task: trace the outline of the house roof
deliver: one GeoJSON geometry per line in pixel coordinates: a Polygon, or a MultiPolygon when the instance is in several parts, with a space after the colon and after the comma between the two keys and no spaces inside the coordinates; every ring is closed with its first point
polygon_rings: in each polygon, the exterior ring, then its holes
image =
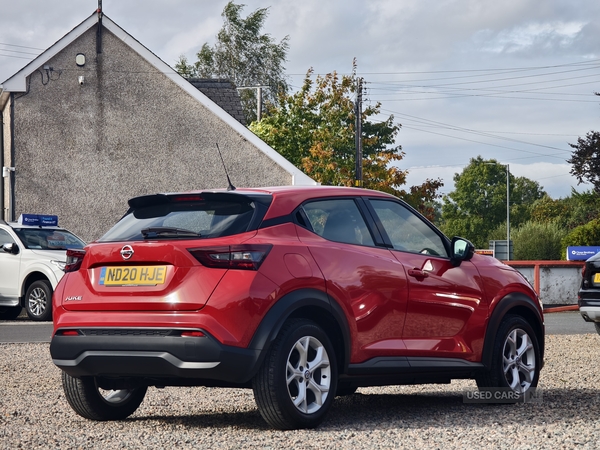
{"type": "Polygon", "coordinates": [[[241,104],[240,97],[235,85],[229,80],[223,79],[201,78],[189,78],[188,80],[191,84],[216,103],[244,126],[246,125],[245,115],[241,104]]]}
{"type": "MultiPolygon", "coordinates": [[[[293,185],[316,185],[317,183],[297,168],[280,154],[259,138],[205,93],[180,75],[171,67],[105,15],[102,15],[102,25],[162,73],[237,132],[246,140],[274,161],[291,175],[293,185]]],[[[27,77],[99,22],[99,14],[95,12],[15,74],[0,85],[0,110],[3,108],[11,92],[26,92],[27,77]]]]}

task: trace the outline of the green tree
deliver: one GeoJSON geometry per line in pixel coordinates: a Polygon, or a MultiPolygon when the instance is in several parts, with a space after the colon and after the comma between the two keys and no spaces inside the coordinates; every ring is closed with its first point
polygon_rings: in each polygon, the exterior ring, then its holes
{"type": "Polygon", "coordinates": [[[553,199],[547,194],[534,202],[531,209],[531,220],[540,223],[558,222],[560,224],[564,227],[566,223],[565,217],[569,214],[569,207],[564,199],[553,199]]]}
{"type": "MultiPolygon", "coordinates": [[[[353,98],[357,89],[357,79],[354,66],[353,74],[340,77],[336,72],[314,78],[312,69],[308,71],[300,90],[290,96],[281,92],[277,104],[269,105],[263,119],[250,125],[251,130],[291,162],[310,176],[323,184],[353,186],[355,181],[355,111],[353,98]]],[[[401,126],[394,124],[393,115],[381,122],[375,122],[372,118],[380,113],[380,103],[373,105],[367,104],[362,113],[363,147],[363,187],[391,193],[406,198],[409,203],[431,218],[434,212],[433,201],[438,197],[437,190],[442,184],[440,180],[428,180],[423,185],[410,188],[408,192],[399,187],[405,184],[406,172],[396,165],[404,156],[400,146],[395,144],[395,138],[401,126]]]]}
{"type": "MultiPolygon", "coordinates": [[[[600,133],[596,131],[589,131],[584,139],[579,137],[576,144],[569,144],[574,150],[571,157],[567,162],[573,166],[570,173],[577,178],[579,184],[587,182],[592,184],[596,194],[600,194],[600,133]]],[[[595,93],[595,95],[600,95],[600,93],[595,93]]]]}
{"type": "Polygon", "coordinates": [[[566,229],[562,227],[556,222],[548,222],[542,223],[529,221],[524,223],[511,233],[511,238],[514,248],[514,258],[517,260],[560,260],[563,251],[562,242],[567,233],[566,229]]]}
{"type": "Polygon", "coordinates": [[[577,144],[569,144],[574,150],[571,157],[567,162],[573,166],[570,173],[576,177],[579,183],[583,183],[588,182],[592,184],[596,193],[600,193],[600,132],[592,131],[587,134],[585,138],[578,138],[577,144]]]}
{"type": "MultiPolygon", "coordinates": [[[[268,8],[259,8],[245,18],[240,17],[245,5],[229,1],[221,14],[225,23],[217,35],[215,45],[211,47],[206,42],[197,54],[197,62],[190,64],[185,56],[181,55],[175,67],[183,77],[220,78],[232,80],[238,87],[253,86],[269,86],[262,91],[265,103],[276,101],[279,92],[287,92],[288,87],[284,73],[289,43],[289,36],[284,37],[278,44],[269,34],[260,33],[268,14],[268,8]]],[[[240,92],[247,122],[250,123],[256,119],[256,89],[245,89],[240,92]]]]}
{"type": "Polygon", "coordinates": [[[555,199],[545,196],[535,202],[531,210],[531,219],[538,222],[547,222],[554,221],[567,230],[583,225],[600,216],[600,196],[593,191],[578,192],[572,189],[571,195],[565,198],[555,199]]]}
{"type": "Polygon", "coordinates": [[[582,192],[576,192],[573,188],[571,195],[564,200],[565,205],[566,203],[568,213],[565,217],[565,226],[570,229],[583,225],[599,217],[600,217],[600,195],[594,191],[591,190],[582,192]]]}
{"type": "MultiPolygon", "coordinates": [[[[480,156],[471,159],[469,164],[461,174],[454,175],[455,190],[443,197],[441,227],[447,235],[459,235],[472,240],[476,247],[487,248],[490,233],[502,223],[506,225],[507,207],[506,168],[495,159],[485,160],[480,156]]],[[[530,218],[530,208],[535,201],[543,197],[544,193],[540,185],[536,182],[524,177],[515,177],[509,173],[510,217],[511,227],[516,227],[530,218]]]]}
{"type": "Polygon", "coordinates": [[[600,246],[600,218],[591,221],[583,225],[577,227],[570,231],[568,235],[562,240],[562,255],[565,260],[566,258],[566,248],[569,246],[600,246]]]}

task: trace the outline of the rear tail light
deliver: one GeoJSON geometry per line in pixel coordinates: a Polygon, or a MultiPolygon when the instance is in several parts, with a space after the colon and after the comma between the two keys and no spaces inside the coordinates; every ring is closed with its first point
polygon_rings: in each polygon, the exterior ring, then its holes
{"type": "Polygon", "coordinates": [[[66,252],[66,263],[63,269],[65,273],[76,271],[80,269],[83,259],[85,255],[85,251],[78,249],[68,249],[66,252]]]}
{"type": "Polygon", "coordinates": [[[269,243],[262,245],[235,245],[227,247],[215,247],[209,248],[187,249],[201,264],[207,267],[248,270],[257,270],[265,259],[272,247],[269,243]]]}

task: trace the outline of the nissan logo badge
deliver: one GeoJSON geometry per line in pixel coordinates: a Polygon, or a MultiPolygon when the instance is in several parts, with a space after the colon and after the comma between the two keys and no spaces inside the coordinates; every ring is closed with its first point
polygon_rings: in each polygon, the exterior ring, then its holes
{"type": "Polygon", "coordinates": [[[121,250],[120,253],[123,259],[126,260],[130,259],[133,256],[134,252],[133,248],[129,245],[125,245],[121,250]]]}

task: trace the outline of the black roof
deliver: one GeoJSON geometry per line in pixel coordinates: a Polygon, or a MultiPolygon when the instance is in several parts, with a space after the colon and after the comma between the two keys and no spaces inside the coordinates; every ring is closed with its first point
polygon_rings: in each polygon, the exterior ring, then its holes
{"type": "Polygon", "coordinates": [[[198,78],[189,78],[188,81],[199,90],[243,125],[246,126],[246,122],[239,95],[235,85],[230,80],[224,79],[198,78]]]}

